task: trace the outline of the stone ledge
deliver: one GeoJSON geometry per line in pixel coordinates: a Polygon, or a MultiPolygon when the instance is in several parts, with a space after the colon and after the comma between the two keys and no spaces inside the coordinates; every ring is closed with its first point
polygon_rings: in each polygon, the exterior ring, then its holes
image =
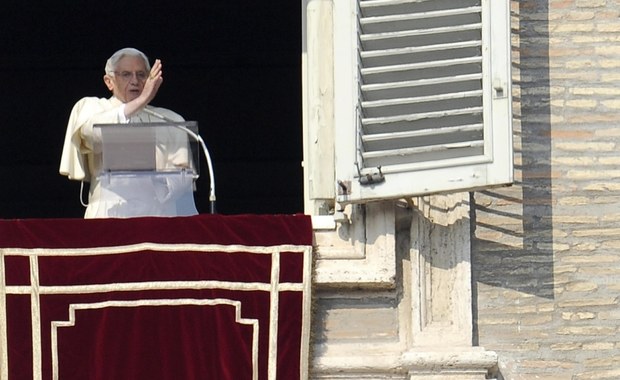
{"type": "Polygon", "coordinates": [[[418,378],[433,379],[435,375],[442,379],[485,379],[490,370],[496,367],[498,362],[498,355],[492,351],[487,351],[481,347],[473,347],[453,348],[449,350],[434,349],[434,351],[418,349],[404,350],[399,344],[332,344],[328,346],[319,346],[315,347],[311,370],[315,378],[332,378],[329,376],[357,376],[361,378],[372,375],[378,376],[372,378],[392,378],[395,374],[411,380],[418,378]]]}
{"type": "Polygon", "coordinates": [[[485,374],[490,369],[497,365],[498,357],[496,353],[492,351],[487,351],[481,347],[463,347],[461,351],[457,348],[443,351],[433,351],[411,350],[404,352],[401,358],[402,365],[410,370],[422,370],[426,371],[449,370],[484,370],[485,374]]]}

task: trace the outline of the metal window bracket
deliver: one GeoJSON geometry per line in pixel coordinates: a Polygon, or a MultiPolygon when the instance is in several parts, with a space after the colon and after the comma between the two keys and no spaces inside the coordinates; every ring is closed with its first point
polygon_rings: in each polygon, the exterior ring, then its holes
{"type": "Polygon", "coordinates": [[[372,185],[384,182],[385,181],[385,177],[381,170],[381,166],[377,167],[377,171],[365,174],[361,174],[360,169],[359,171],[359,166],[356,165],[358,170],[360,184],[364,186],[372,185]]]}

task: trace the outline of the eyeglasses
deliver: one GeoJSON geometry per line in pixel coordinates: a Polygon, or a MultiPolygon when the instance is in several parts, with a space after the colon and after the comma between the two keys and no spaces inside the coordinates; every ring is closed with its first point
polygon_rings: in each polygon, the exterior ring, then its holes
{"type": "Polygon", "coordinates": [[[128,81],[132,79],[134,75],[135,75],[138,80],[143,82],[144,80],[145,82],[148,77],[148,73],[147,73],[143,71],[133,72],[128,71],[116,72],[115,70],[114,74],[118,75],[123,81],[128,81]]]}

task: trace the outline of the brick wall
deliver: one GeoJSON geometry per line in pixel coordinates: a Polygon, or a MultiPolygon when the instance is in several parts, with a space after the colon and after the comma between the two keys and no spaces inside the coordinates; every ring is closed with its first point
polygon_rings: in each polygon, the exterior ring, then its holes
{"type": "Polygon", "coordinates": [[[513,187],[479,192],[472,195],[474,238],[472,245],[472,257],[474,296],[474,336],[478,344],[499,354],[498,379],[619,379],[620,373],[620,127],[620,0],[531,0],[512,1],[515,164],[516,183],[513,187]]]}

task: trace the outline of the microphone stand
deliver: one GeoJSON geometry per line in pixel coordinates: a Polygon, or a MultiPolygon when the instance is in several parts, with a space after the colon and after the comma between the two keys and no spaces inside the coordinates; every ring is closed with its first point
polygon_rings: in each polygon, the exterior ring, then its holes
{"type": "MultiPolygon", "coordinates": [[[[196,140],[201,146],[206,158],[209,171],[210,188],[209,195],[209,211],[212,215],[216,213],[216,207],[215,184],[214,172],[212,163],[210,155],[206,145],[204,141],[200,135],[195,133],[184,126],[180,125],[173,125],[175,127],[182,130],[196,140]]],[[[143,111],[169,123],[173,124],[177,122],[166,117],[156,112],[146,108],[144,108],[143,111]]]]}

